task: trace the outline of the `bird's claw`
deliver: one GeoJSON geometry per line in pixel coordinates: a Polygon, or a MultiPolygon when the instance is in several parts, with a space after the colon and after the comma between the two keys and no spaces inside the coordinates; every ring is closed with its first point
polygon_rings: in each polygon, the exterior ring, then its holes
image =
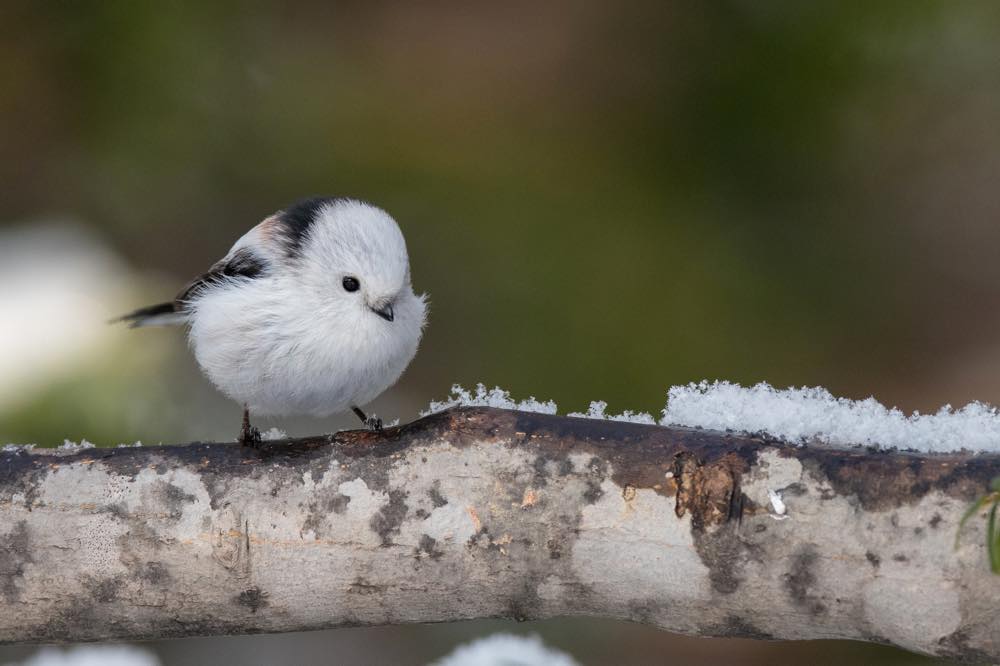
{"type": "Polygon", "coordinates": [[[241,430],[238,442],[243,446],[258,447],[262,442],[262,436],[260,430],[256,427],[248,425],[245,425],[241,430]]]}
{"type": "Polygon", "coordinates": [[[365,419],[365,424],[370,431],[374,432],[379,433],[383,431],[383,422],[381,418],[374,416],[370,416],[365,419]]]}

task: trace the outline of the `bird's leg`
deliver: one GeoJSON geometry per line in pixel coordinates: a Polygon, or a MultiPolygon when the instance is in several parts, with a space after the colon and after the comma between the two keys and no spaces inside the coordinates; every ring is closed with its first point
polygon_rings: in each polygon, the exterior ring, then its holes
{"type": "Polygon", "coordinates": [[[251,425],[249,419],[249,410],[247,405],[244,406],[242,421],[242,425],[238,441],[243,445],[255,447],[261,443],[262,439],[259,429],[251,425]]]}
{"type": "Polygon", "coordinates": [[[381,419],[375,416],[368,417],[358,406],[352,406],[351,409],[359,418],[367,428],[374,432],[381,432],[383,429],[383,424],[381,419]]]}

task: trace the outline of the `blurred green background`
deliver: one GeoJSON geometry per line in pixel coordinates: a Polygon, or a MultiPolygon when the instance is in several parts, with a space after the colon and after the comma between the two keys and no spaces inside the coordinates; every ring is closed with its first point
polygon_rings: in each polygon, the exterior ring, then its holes
{"type": "MultiPolygon", "coordinates": [[[[367,199],[393,213],[408,237],[415,287],[431,295],[430,323],[420,352],[401,382],[373,405],[380,416],[408,420],[455,382],[499,384],[518,397],[554,398],[562,411],[585,410],[590,399],[605,399],[613,409],[661,410],[668,385],[703,379],[825,386],[835,393],[924,411],[977,399],[1000,403],[1000,187],[1000,4],[983,2],[792,2],[290,3],[7,2],[0,4],[0,191],[0,442],[55,444],[85,438],[101,445],[232,439],[240,414],[200,377],[178,329],[126,331],[103,322],[128,309],[169,298],[262,217],[305,195],[327,194],[367,199]]],[[[902,653],[837,643],[814,646],[682,639],[627,625],[562,621],[513,628],[540,632],[588,664],[623,658],[635,663],[772,663],[777,660],[917,662],[902,653]]],[[[501,623],[327,632],[293,642],[283,637],[185,641],[185,664],[243,650],[247,665],[271,646],[322,645],[307,664],[347,649],[359,663],[419,663],[501,623]]],[[[355,425],[347,416],[325,420],[263,422],[297,435],[355,425]]]]}

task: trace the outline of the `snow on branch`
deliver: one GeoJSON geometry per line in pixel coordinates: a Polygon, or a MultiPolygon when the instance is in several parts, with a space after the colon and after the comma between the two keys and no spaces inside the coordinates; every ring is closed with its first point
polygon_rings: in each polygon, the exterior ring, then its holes
{"type": "Polygon", "coordinates": [[[724,381],[711,383],[705,382],[670,388],[661,423],[749,433],[764,433],[791,443],[821,443],[840,447],[859,446],[929,452],[973,451],[1000,453],[1000,416],[996,408],[974,401],[956,411],[948,404],[933,414],[915,413],[909,416],[895,408],[887,408],[872,398],[859,401],[835,397],[824,388],[793,388],[778,390],[765,383],[746,388],[724,381]]]}
{"type": "MultiPolygon", "coordinates": [[[[841,447],[871,447],[883,450],[905,450],[928,453],[965,451],[1000,453],[1000,413],[997,408],[975,401],[957,410],[946,404],[934,414],[914,413],[908,416],[898,409],[886,407],[871,397],[861,401],[835,397],[824,388],[791,388],[779,390],[764,382],[748,388],[725,381],[702,382],[669,388],[668,400],[659,423],[665,426],[682,426],[763,435],[793,444],[817,444],[841,447]]],[[[513,400],[509,392],[498,387],[488,390],[480,382],[473,393],[456,384],[447,400],[432,403],[422,416],[456,406],[485,406],[550,414],[558,413],[555,401],[540,401],[533,397],[522,401],[513,400]]],[[[628,411],[616,415],[606,413],[608,403],[594,400],[586,413],[572,412],[567,416],[655,425],[656,421],[649,413],[628,411]]]]}
{"type": "Polygon", "coordinates": [[[453,384],[450,396],[442,401],[432,401],[427,410],[422,411],[420,415],[425,416],[458,406],[475,407],[489,407],[547,414],[554,414],[558,411],[556,403],[550,400],[544,402],[536,400],[533,396],[525,400],[517,401],[511,398],[510,392],[498,387],[488,390],[479,382],[474,393],[470,392],[458,384],[453,384]]]}

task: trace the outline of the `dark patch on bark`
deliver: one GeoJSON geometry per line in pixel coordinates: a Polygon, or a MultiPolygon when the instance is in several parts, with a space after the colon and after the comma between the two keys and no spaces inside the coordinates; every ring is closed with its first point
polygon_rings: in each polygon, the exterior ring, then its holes
{"type": "Polygon", "coordinates": [[[20,592],[18,581],[23,578],[25,565],[33,562],[30,547],[30,541],[27,520],[21,520],[16,523],[10,532],[0,537],[0,592],[8,603],[19,600],[20,592]]]}
{"type": "Polygon", "coordinates": [[[225,500],[228,496],[230,484],[226,476],[222,474],[214,473],[203,478],[205,487],[209,497],[210,507],[214,510],[219,510],[225,508],[229,503],[225,500]]]}
{"type": "Polygon", "coordinates": [[[543,487],[547,485],[549,474],[547,469],[548,459],[543,455],[537,455],[533,461],[534,477],[534,481],[533,482],[536,487],[543,487]]]}
{"type": "Polygon", "coordinates": [[[302,524],[302,532],[307,532],[312,531],[316,540],[320,539],[322,535],[322,527],[326,514],[318,510],[316,502],[309,505],[309,512],[302,524]]]}
{"type": "Polygon", "coordinates": [[[439,508],[448,504],[448,500],[440,493],[440,486],[439,482],[435,481],[428,494],[433,506],[439,508]]]}
{"type": "Polygon", "coordinates": [[[540,617],[543,603],[537,591],[540,580],[538,574],[530,572],[523,578],[522,583],[512,595],[508,598],[505,616],[518,622],[528,621],[540,617]]]}
{"type": "Polygon", "coordinates": [[[372,518],[369,523],[372,530],[379,535],[383,546],[388,546],[392,544],[392,536],[398,533],[408,511],[408,507],[405,502],[407,495],[406,491],[392,490],[389,493],[389,500],[372,518]]]}
{"type": "Polygon", "coordinates": [[[322,480],[325,471],[319,465],[313,465],[310,471],[310,478],[314,485],[319,484],[322,480]]]}
{"type": "Polygon", "coordinates": [[[701,560],[709,570],[709,577],[713,590],[725,594],[732,594],[738,589],[742,581],[742,567],[747,557],[748,545],[741,541],[736,524],[731,523],[709,530],[694,530],[693,535],[695,548],[701,560]]]}
{"type": "Polygon", "coordinates": [[[589,475],[594,476],[602,481],[607,477],[608,465],[606,461],[594,455],[587,464],[587,468],[589,475]]]}
{"type": "Polygon", "coordinates": [[[761,630],[756,627],[750,622],[735,615],[729,615],[720,623],[707,626],[702,631],[703,635],[722,638],[744,638],[760,640],[774,640],[775,637],[771,634],[761,630]]]}
{"type": "Polygon", "coordinates": [[[903,451],[885,451],[860,449],[842,450],[807,448],[798,449],[780,448],[782,455],[798,458],[806,469],[816,477],[827,480],[839,496],[855,495],[866,511],[883,511],[917,503],[931,491],[937,491],[962,501],[971,501],[986,491],[992,478],[1000,472],[1000,457],[992,455],[975,455],[963,453],[925,454],[903,451]]]}
{"type": "Polygon", "coordinates": [[[172,577],[167,568],[162,562],[153,561],[143,563],[139,563],[132,569],[131,573],[138,579],[144,582],[154,585],[166,585],[172,583],[172,577]]]}
{"type": "Polygon", "coordinates": [[[508,605],[508,609],[504,616],[517,622],[527,622],[535,617],[532,613],[530,600],[526,600],[516,596],[509,598],[508,605]]]}
{"type": "Polygon", "coordinates": [[[940,514],[935,513],[931,519],[930,518],[929,524],[933,529],[937,529],[940,523],[942,522],[942,518],[940,514]]]}
{"type": "Polygon", "coordinates": [[[607,476],[608,467],[607,462],[596,456],[591,458],[587,465],[586,489],[583,494],[583,500],[589,504],[595,504],[604,494],[601,485],[607,476]]]}
{"type": "Polygon", "coordinates": [[[549,559],[560,559],[562,556],[562,549],[559,541],[555,539],[549,539],[546,544],[547,550],[549,554],[549,559]]]}
{"type": "Polygon", "coordinates": [[[175,520],[182,518],[183,512],[184,504],[189,503],[195,503],[196,497],[192,494],[187,493],[177,486],[163,481],[158,481],[156,485],[156,493],[160,502],[164,505],[170,518],[175,520]]]}
{"type": "Polygon", "coordinates": [[[808,494],[808,489],[802,482],[795,482],[779,490],[782,496],[798,497],[808,494]]]}
{"type": "Polygon", "coordinates": [[[465,545],[468,550],[479,546],[487,547],[491,544],[490,533],[488,527],[483,526],[473,534],[470,536],[465,545]],[[485,538],[485,544],[480,542],[485,538]]]}
{"type": "Polygon", "coordinates": [[[648,601],[634,600],[628,602],[628,616],[629,620],[640,624],[655,625],[657,618],[657,605],[648,601]]]}
{"type": "Polygon", "coordinates": [[[423,534],[419,542],[414,554],[419,559],[423,557],[429,557],[433,560],[438,560],[444,555],[444,551],[438,547],[437,540],[427,534],[423,534]]]}
{"type": "Polygon", "coordinates": [[[14,451],[0,452],[0,502],[12,502],[15,495],[22,495],[24,499],[24,504],[28,511],[33,510],[41,480],[50,472],[47,462],[41,456],[32,454],[26,449],[22,448],[14,451]]]}
{"type": "Polygon", "coordinates": [[[892,559],[897,562],[907,562],[908,560],[907,556],[898,553],[894,555],[893,555],[892,559]]]}
{"type": "Polygon", "coordinates": [[[874,568],[878,568],[881,562],[881,558],[876,554],[870,551],[866,551],[865,555],[867,560],[874,568]]]}
{"type": "Polygon", "coordinates": [[[236,602],[240,605],[249,608],[251,612],[255,614],[259,610],[268,606],[268,600],[267,602],[268,593],[255,586],[244,590],[236,597],[236,602]]]}
{"type": "Polygon", "coordinates": [[[115,601],[118,597],[119,593],[126,583],[120,576],[108,579],[100,579],[92,578],[84,581],[84,585],[89,591],[95,602],[102,603],[109,603],[115,601]]]}
{"type": "Polygon", "coordinates": [[[373,584],[363,577],[358,576],[351,584],[348,589],[348,592],[353,594],[366,595],[378,594],[383,592],[388,588],[384,585],[373,584]]]}
{"type": "Polygon", "coordinates": [[[889,640],[866,629],[860,629],[859,633],[864,641],[878,645],[883,645],[890,646],[894,644],[889,640]]]}
{"type": "Polygon", "coordinates": [[[58,637],[64,641],[71,636],[93,636],[103,631],[106,636],[107,626],[102,626],[99,614],[99,607],[91,602],[79,597],[73,597],[68,604],[56,610],[47,627],[37,626],[37,635],[33,642],[46,638],[51,642],[53,637],[58,637]]]}
{"type": "Polygon", "coordinates": [[[960,629],[940,639],[938,643],[943,649],[939,654],[939,656],[966,663],[989,664],[996,662],[996,656],[969,646],[970,637],[966,629],[960,629]]]}
{"type": "Polygon", "coordinates": [[[344,495],[335,489],[325,489],[316,501],[310,502],[307,515],[302,526],[303,531],[313,531],[318,540],[325,532],[324,527],[329,514],[344,514],[351,500],[350,496],[344,495]]]}
{"type": "Polygon", "coordinates": [[[331,498],[328,502],[328,508],[332,510],[336,514],[342,514],[346,512],[348,506],[352,497],[338,493],[331,498]]]}
{"type": "Polygon", "coordinates": [[[126,522],[133,516],[128,511],[124,503],[116,503],[101,506],[97,508],[97,513],[107,514],[111,515],[114,519],[126,522]]]}
{"type": "Polygon", "coordinates": [[[589,504],[594,504],[603,496],[604,492],[601,488],[600,484],[591,479],[587,481],[587,487],[583,494],[583,500],[589,504]]]}
{"type": "Polygon", "coordinates": [[[118,537],[117,541],[124,554],[135,552],[138,547],[148,547],[154,550],[160,550],[168,540],[164,540],[152,527],[149,521],[143,515],[130,513],[122,503],[105,505],[97,509],[98,513],[106,513],[118,520],[127,524],[128,528],[126,532],[118,537]]]}
{"type": "Polygon", "coordinates": [[[791,568],[784,576],[784,585],[789,596],[796,605],[806,610],[813,615],[819,615],[825,613],[827,609],[820,598],[814,595],[811,591],[817,580],[814,569],[819,559],[816,550],[811,546],[805,546],[798,551],[793,559],[791,568]]]}

